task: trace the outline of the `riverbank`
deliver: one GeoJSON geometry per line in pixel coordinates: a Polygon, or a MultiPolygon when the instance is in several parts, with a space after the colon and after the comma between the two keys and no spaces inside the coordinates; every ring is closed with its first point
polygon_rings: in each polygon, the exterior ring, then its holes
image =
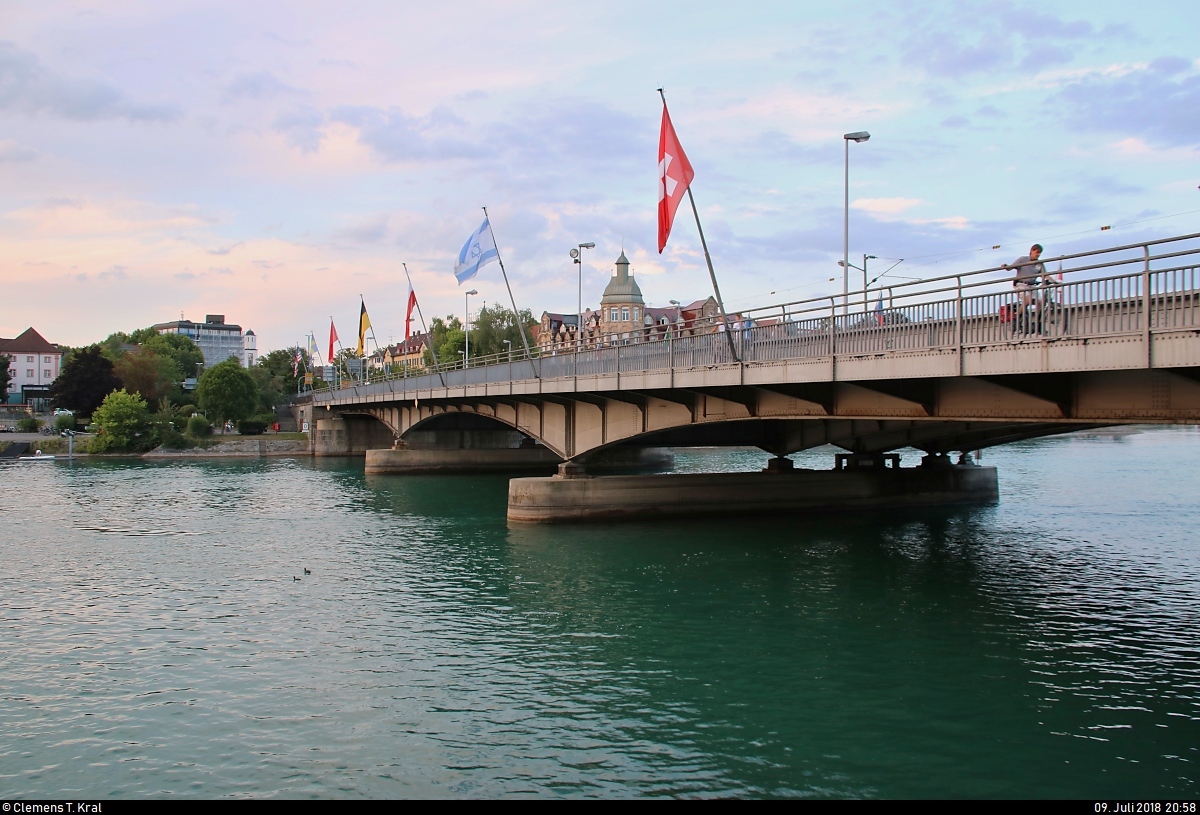
{"type": "MultiPolygon", "coordinates": [[[[309,442],[304,434],[287,434],[289,438],[258,436],[249,437],[233,436],[226,439],[205,439],[203,446],[186,449],[156,448],[144,454],[116,453],[95,454],[86,452],[86,438],[80,437],[76,439],[74,454],[76,458],[131,458],[164,459],[294,457],[311,455],[309,442]]],[[[46,453],[64,457],[68,454],[68,440],[57,436],[48,437],[37,434],[12,434],[12,438],[0,439],[0,455],[11,443],[26,442],[30,444],[29,452],[39,449],[46,453]]]]}

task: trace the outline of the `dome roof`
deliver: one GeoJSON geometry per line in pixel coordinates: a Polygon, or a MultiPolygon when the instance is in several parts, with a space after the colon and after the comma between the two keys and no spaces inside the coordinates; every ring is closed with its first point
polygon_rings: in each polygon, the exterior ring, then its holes
{"type": "Polygon", "coordinates": [[[606,287],[601,300],[601,305],[631,303],[644,305],[644,300],[640,288],[629,272],[629,262],[623,251],[616,262],[616,273],[606,287]]]}

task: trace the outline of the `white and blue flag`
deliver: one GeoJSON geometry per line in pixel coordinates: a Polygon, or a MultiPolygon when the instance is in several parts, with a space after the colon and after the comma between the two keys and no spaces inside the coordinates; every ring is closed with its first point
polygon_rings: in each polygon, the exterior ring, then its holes
{"type": "Polygon", "coordinates": [[[475,276],[481,267],[487,264],[498,260],[498,255],[488,221],[486,217],[482,224],[467,240],[460,251],[454,270],[459,285],[475,276]]]}

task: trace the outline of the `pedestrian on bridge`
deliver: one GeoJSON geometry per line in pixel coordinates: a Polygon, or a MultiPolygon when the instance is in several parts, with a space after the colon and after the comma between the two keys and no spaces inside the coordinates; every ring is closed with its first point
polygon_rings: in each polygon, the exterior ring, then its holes
{"type": "Polygon", "coordinates": [[[1029,254],[1019,257],[1011,264],[1002,264],[1002,268],[1015,270],[1013,285],[1019,297],[1018,314],[1018,326],[1025,331],[1034,330],[1030,323],[1030,307],[1033,302],[1033,290],[1046,283],[1048,276],[1044,266],[1039,259],[1044,250],[1041,245],[1036,243],[1029,249],[1029,254]]]}

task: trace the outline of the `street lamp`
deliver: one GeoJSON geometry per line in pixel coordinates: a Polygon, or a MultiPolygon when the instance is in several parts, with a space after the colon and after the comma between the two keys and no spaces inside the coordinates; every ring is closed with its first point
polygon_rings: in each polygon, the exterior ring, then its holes
{"type": "Polygon", "coordinates": [[[578,299],[577,303],[578,313],[577,331],[576,342],[577,348],[582,348],[582,301],[581,297],[582,283],[582,263],[581,254],[583,249],[588,249],[595,248],[594,242],[580,243],[577,248],[570,251],[570,255],[574,262],[578,267],[578,299]]]}
{"type": "Polygon", "coordinates": [[[843,299],[843,315],[848,314],[848,272],[849,268],[848,253],[848,216],[849,194],[849,172],[848,167],[850,142],[861,143],[869,140],[870,136],[869,132],[863,131],[851,132],[843,135],[845,145],[845,192],[844,215],[844,242],[843,275],[844,288],[843,299]]]}
{"type": "Polygon", "coordinates": [[[469,297],[478,294],[477,290],[472,290],[465,292],[464,300],[465,304],[464,310],[465,312],[464,317],[465,321],[464,326],[465,343],[464,362],[464,369],[469,362],[469,328],[470,324],[469,317],[469,297]]]}
{"type": "Polygon", "coordinates": [[[512,359],[511,352],[511,348],[512,340],[504,340],[507,350],[508,361],[511,363],[512,359]]]}

